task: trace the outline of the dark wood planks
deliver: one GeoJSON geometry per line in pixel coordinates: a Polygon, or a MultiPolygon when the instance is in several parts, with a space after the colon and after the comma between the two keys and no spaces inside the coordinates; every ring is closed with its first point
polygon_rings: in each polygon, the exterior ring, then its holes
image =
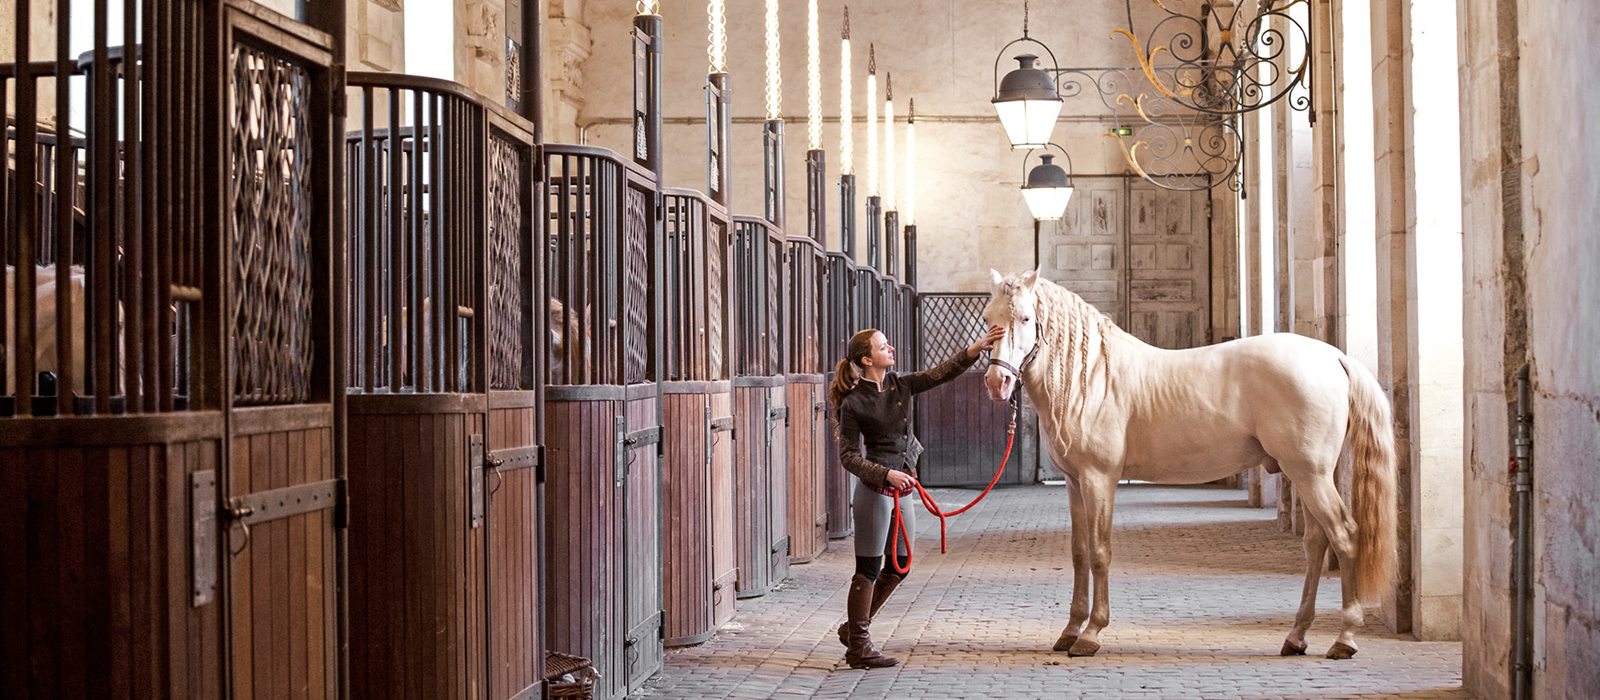
{"type": "Polygon", "coordinates": [[[825,425],[823,415],[814,408],[822,400],[824,388],[819,375],[795,375],[790,377],[787,392],[788,418],[788,462],[789,478],[788,501],[788,531],[791,538],[791,564],[807,563],[826,550],[828,511],[822,436],[825,425]]]}
{"type": "Polygon", "coordinates": [[[468,435],[483,432],[482,414],[389,414],[352,411],[348,420],[349,486],[351,506],[349,541],[351,691],[354,698],[468,698],[469,683],[482,680],[484,664],[472,665],[470,634],[483,629],[481,600],[483,579],[468,575],[474,538],[468,523],[469,494],[468,435]],[[477,581],[477,599],[473,598],[471,581],[477,581]]]}
{"type": "MultiPolygon", "coordinates": [[[[736,520],[735,511],[734,464],[735,447],[732,430],[713,432],[712,438],[709,479],[710,489],[712,600],[712,627],[719,628],[731,619],[735,609],[735,592],[738,573],[735,536],[736,520]]],[[[730,389],[709,394],[712,421],[733,421],[733,395],[730,389]]]]}
{"type": "MultiPolygon", "coordinates": [[[[490,478],[488,520],[489,552],[489,697],[505,699],[540,681],[539,670],[543,655],[540,611],[538,566],[540,521],[537,474],[535,469],[517,469],[490,478]]],[[[489,442],[492,451],[539,445],[538,407],[499,409],[490,411],[489,442]]]]}
{"type": "MultiPolygon", "coordinates": [[[[766,498],[769,522],[766,552],[770,583],[774,585],[788,578],[791,553],[788,516],[789,506],[789,474],[787,417],[773,417],[769,415],[766,428],[770,443],[767,450],[766,498]]],[[[766,390],[770,408],[787,407],[787,384],[780,383],[766,390]]]]}
{"type": "Polygon", "coordinates": [[[216,440],[199,443],[78,448],[12,448],[0,450],[0,568],[7,572],[0,580],[0,696],[18,699],[107,697],[121,699],[211,698],[222,694],[219,604],[192,607],[189,559],[188,473],[216,467],[216,440]]]}
{"type": "MultiPolygon", "coordinates": [[[[659,444],[646,443],[628,448],[626,457],[628,466],[624,489],[624,622],[621,654],[623,658],[628,692],[641,688],[646,680],[661,668],[664,658],[661,631],[662,592],[661,547],[661,462],[658,456],[659,444]]],[[[628,432],[632,432],[661,427],[654,393],[645,397],[627,401],[628,432]]]]}
{"type": "MultiPolygon", "coordinates": [[[[916,400],[917,418],[915,431],[925,448],[919,467],[921,481],[928,486],[983,486],[988,484],[1005,453],[1007,436],[1006,427],[1010,417],[1010,404],[991,400],[982,385],[983,372],[968,372],[948,383],[918,396],[916,400]]],[[[1018,437],[999,484],[1023,484],[1032,482],[1032,470],[1023,468],[1026,460],[1022,454],[1024,425],[1019,422],[1018,437]]]]}
{"type": "Polygon", "coordinates": [[[663,433],[665,459],[662,472],[662,550],[664,633],[666,646],[679,646],[701,643],[715,630],[713,611],[711,461],[708,449],[711,439],[709,416],[710,396],[704,393],[668,393],[664,398],[663,433]]]}
{"type": "Polygon", "coordinates": [[[620,408],[619,402],[609,400],[550,401],[546,403],[547,477],[545,488],[547,569],[545,632],[548,649],[588,657],[602,677],[593,694],[597,700],[609,700],[625,694],[627,678],[620,649],[623,635],[621,497],[615,478],[616,437],[614,420],[620,408]]]}
{"type": "MultiPolygon", "coordinates": [[[[247,533],[242,526],[229,529],[229,546],[240,554],[226,560],[233,585],[231,609],[233,623],[232,648],[235,691],[240,698],[326,698],[336,696],[336,670],[331,666],[336,587],[331,512],[316,511],[253,525],[247,533]]],[[[331,428],[319,427],[234,436],[230,495],[235,496],[333,479],[331,428]]]]}
{"type": "Polygon", "coordinates": [[[767,401],[771,390],[764,386],[737,386],[733,388],[734,410],[733,512],[736,565],[738,569],[737,596],[741,598],[764,595],[772,585],[767,551],[770,543],[770,512],[768,479],[770,471],[767,437],[767,401]]]}

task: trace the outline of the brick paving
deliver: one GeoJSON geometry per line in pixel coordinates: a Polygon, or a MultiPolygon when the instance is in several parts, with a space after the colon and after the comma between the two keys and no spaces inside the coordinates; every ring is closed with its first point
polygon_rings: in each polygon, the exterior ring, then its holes
{"type": "MultiPolygon", "coordinates": [[[[742,600],[733,621],[702,646],[668,651],[664,670],[635,696],[655,698],[1188,698],[1462,700],[1460,643],[1424,643],[1386,632],[1371,610],[1354,660],[1330,661],[1319,656],[1336,638],[1339,579],[1326,576],[1320,588],[1317,620],[1308,636],[1311,656],[1286,658],[1276,655],[1292,623],[1303,576],[1303,553],[1298,538],[1278,531],[1273,510],[1248,508],[1241,490],[1128,484],[1118,489],[1111,581],[1111,619],[1097,657],[1075,658],[1049,649],[1067,620],[1071,589],[1070,546],[1065,487],[1052,485],[998,489],[979,507],[950,521],[950,552],[939,554],[937,518],[922,517],[913,572],[874,620],[872,635],[884,653],[903,659],[898,667],[868,671],[848,669],[834,631],[843,618],[847,583],[854,566],[848,539],[833,541],[825,555],[791,570],[793,577],[762,598],[742,600]]],[[[941,489],[933,492],[947,506],[965,504],[976,491],[941,489]]]]}

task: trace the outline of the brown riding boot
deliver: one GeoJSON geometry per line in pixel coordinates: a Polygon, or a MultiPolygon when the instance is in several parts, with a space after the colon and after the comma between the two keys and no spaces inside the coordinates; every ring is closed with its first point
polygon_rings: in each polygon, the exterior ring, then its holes
{"type": "MultiPolygon", "coordinates": [[[[869,621],[874,619],[883,605],[900,583],[904,580],[904,576],[891,570],[882,572],[875,583],[869,613],[869,621]]],[[[843,623],[838,629],[838,637],[841,644],[848,647],[848,623],[843,623]]]]}
{"type": "Polygon", "coordinates": [[[900,660],[882,655],[872,644],[869,634],[871,605],[874,594],[874,584],[864,575],[857,573],[852,578],[847,600],[846,647],[845,659],[851,668],[865,669],[891,667],[898,664],[900,660]]]}
{"type": "Polygon", "coordinates": [[[882,606],[904,579],[904,576],[891,569],[882,572],[875,583],[869,617],[874,619],[882,606]]]}

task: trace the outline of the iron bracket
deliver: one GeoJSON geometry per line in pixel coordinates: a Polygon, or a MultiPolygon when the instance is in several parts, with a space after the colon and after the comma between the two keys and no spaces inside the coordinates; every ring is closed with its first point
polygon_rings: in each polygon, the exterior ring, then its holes
{"type": "Polygon", "coordinates": [[[214,599],[218,576],[218,539],[217,514],[216,471],[206,470],[190,474],[190,503],[192,523],[192,561],[193,573],[192,606],[199,607],[206,605],[214,599]]]}

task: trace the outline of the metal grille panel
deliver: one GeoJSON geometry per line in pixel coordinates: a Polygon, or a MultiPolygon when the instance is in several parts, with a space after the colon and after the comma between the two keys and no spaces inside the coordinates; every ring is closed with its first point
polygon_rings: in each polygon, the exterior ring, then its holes
{"type": "Polygon", "coordinates": [[[708,312],[707,325],[709,348],[710,379],[717,380],[727,379],[725,350],[726,336],[725,320],[727,316],[725,306],[726,276],[724,272],[728,247],[727,240],[727,223],[713,219],[707,229],[707,300],[708,312]]]}
{"type": "MultiPolygon", "coordinates": [[[[926,294],[919,294],[918,319],[920,369],[928,369],[949,358],[981,336],[985,329],[981,314],[990,299],[988,294],[926,294]]],[[[974,369],[987,369],[988,358],[986,354],[980,357],[974,369]]]]}
{"type": "Polygon", "coordinates": [[[521,153],[511,142],[491,136],[489,147],[489,270],[488,302],[490,309],[488,332],[491,385],[494,389],[521,389],[523,371],[522,322],[522,291],[519,283],[523,276],[523,258],[521,246],[523,223],[521,196],[523,190],[521,153]]]}
{"type": "Polygon", "coordinates": [[[311,317],[311,158],[309,75],[303,67],[241,43],[234,46],[230,56],[229,163],[232,169],[231,205],[233,278],[235,301],[233,313],[234,401],[239,405],[299,403],[308,399],[312,366],[311,317]]]}
{"type": "Polygon", "coordinates": [[[650,356],[652,342],[650,316],[652,291],[650,283],[649,254],[651,229],[645,192],[633,187],[627,187],[624,220],[624,261],[625,268],[623,301],[625,330],[623,339],[625,354],[624,382],[630,384],[649,380],[650,356]]]}

